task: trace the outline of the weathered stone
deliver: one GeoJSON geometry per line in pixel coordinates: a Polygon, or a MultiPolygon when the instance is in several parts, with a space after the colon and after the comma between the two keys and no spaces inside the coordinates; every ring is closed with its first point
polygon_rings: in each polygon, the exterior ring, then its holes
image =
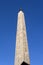
{"type": "Polygon", "coordinates": [[[28,50],[28,45],[26,32],[26,28],[25,21],[24,14],[21,10],[18,14],[18,17],[17,28],[16,41],[15,56],[15,61],[14,65],[21,65],[21,64],[23,61],[30,65],[30,62],[28,50]]]}

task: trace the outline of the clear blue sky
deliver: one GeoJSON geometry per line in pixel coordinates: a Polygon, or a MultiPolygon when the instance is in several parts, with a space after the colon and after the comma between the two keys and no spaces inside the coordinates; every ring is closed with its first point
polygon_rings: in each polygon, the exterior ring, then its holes
{"type": "Polygon", "coordinates": [[[16,36],[16,32],[17,18],[17,14],[20,8],[22,8],[22,10],[23,10],[25,15],[26,25],[27,33],[29,46],[30,56],[30,61],[31,65],[43,65],[43,0],[0,0],[0,65],[14,65],[14,60],[15,48],[16,36]]]}

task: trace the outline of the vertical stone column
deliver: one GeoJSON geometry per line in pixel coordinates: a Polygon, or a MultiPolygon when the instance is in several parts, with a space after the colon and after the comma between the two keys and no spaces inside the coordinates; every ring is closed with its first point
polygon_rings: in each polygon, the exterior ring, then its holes
{"type": "Polygon", "coordinates": [[[20,65],[24,62],[28,64],[30,64],[29,54],[28,49],[28,45],[26,32],[26,28],[25,21],[24,14],[21,10],[18,14],[17,27],[16,39],[16,43],[15,56],[15,61],[14,65],[20,65]]]}

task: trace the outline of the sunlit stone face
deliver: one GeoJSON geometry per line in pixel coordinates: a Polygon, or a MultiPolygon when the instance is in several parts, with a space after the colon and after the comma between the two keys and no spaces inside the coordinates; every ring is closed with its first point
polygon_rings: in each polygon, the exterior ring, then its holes
{"type": "Polygon", "coordinates": [[[21,65],[24,60],[25,64],[25,65],[27,64],[25,63],[30,64],[30,62],[28,50],[28,45],[26,32],[26,28],[25,21],[24,14],[21,10],[18,14],[17,27],[16,39],[16,43],[15,54],[15,64],[13,65],[21,65]]]}

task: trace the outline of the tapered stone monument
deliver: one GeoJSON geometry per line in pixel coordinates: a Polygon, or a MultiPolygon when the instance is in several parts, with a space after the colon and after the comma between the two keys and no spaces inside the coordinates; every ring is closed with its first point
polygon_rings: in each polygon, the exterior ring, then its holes
{"type": "Polygon", "coordinates": [[[30,65],[29,53],[28,49],[28,45],[26,32],[26,28],[24,15],[23,11],[19,11],[18,15],[17,24],[17,29],[16,38],[16,42],[15,55],[15,61],[14,65],[30,65]]]}

